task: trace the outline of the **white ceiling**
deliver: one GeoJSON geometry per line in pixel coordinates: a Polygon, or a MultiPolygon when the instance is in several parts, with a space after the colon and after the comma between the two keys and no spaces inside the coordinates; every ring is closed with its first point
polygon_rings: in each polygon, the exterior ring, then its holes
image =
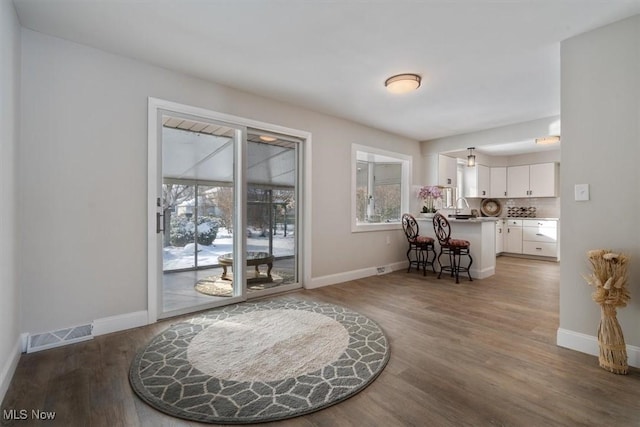
{"type": "Polygon", "coordinates": [[[324,1],[282,0],[14,0],[21,25],[31,29],[141,60],[228,86],[344,118],[419,140],[464,133],[560,114],[560,74],[559,41],[640,12],[640,0],[526,0],[520,1],[446,0],[330,0],[324,1]],[[423,86],[417,91],[403,96],[386,93],[383,83],[390,75],[407,72],[418,73],[423,77],[423,86]]]}

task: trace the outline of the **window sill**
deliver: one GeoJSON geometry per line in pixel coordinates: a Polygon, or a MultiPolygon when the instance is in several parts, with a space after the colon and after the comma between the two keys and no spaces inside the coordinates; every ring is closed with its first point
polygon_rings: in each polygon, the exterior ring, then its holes
{"type": "Polygon", "coordinates": [[[352,224],[351,233],[365,232],[380,231],[394,230],[398,230],[402,228],[401,222],[394,222],[392,223],[364,223],[352,224]]]}

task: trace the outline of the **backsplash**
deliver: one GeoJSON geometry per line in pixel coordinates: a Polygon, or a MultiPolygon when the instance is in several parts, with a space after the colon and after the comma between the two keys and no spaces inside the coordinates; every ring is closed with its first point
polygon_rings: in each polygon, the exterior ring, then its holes
{"type": "MultiPolygon", "coordinates": [[[[498,199],[502,206],[502,210],[501,217],[508,217],[506,216],[519,217],[560,218],[560,197],[556,198],[538,198],[498,199]],[[532,211],[534,215],[530,215],[532,211]]],[[[480,209],[480,204],[482,199],[476,198],[470,198],[468,201],[471,209],[480,209]]],[[[463,213],[468,213],[465,208],[463,213]]]]}
{"type": "Polygon", "coordinates": [[[560,218],[560,198],[524,198],[520,199],[502,199],[503,207],[503,214],[510,216],[549,218],[560,218]],[[533,215],[528,215],[532,212],[533,210],[533,215]],[[510,215],[511,212],[515,215],[510,215]]]}
{"type": "Polygon", "coordinates": [[[535,218],[537,209],[535,206],[524,207],[518,206],[507,206],[507,217],[520,217],[535,218]]]}

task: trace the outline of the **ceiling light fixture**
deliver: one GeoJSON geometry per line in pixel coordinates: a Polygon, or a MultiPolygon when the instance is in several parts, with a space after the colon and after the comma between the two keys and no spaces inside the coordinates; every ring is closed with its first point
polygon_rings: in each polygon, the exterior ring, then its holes
{"type": "Polygon", "coordinates": [[[396,75],[389,78],[385,81],[385,86],[389,92],[399,94],[407,93],[411,91],[415,90],[419,88],[421,83],[421,77],[416,74],[399,74],[401,75],[396,75]]]}
{"type": "Polygon", "coordinates": [[[265,142],[272,142],[277,140],[277,138],[265,135],[261,135],[260,134],[259,139],[265,142]]]}
{"type": "Polygon", "coordinates": [[[535,139],[535,143],[541,145],[548,145],[558,143],[560,142],[560,136],[554,135],[553,136],[549,136],[535,139]]]}
{"type": "Polygon", "coordinates": [[[476,164],[476,157],[473,153],[473,149],[474,151],[475,147],[469,147],[468,150],[469,150],[469,154],[467,157],[467,166],[470,167],[474,167],[476,164]]]}

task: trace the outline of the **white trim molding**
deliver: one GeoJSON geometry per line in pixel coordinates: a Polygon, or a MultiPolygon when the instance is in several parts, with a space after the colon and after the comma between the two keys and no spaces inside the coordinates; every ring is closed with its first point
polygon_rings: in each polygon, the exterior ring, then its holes
{"type": "Polygon", "coordinates": [[[147,311],[138,311],[94,320],[92,324],[92,335],[97,336],[110,333],[134,328],[147,325],[149,322],[149,315],[147,311]]]}
{"type": "MultiPolygon", "coordinates": [[[[362,269],[355,270],[312,278],[308,285],[305,284],[305,289],[312,289],[336,284],[377,275],[378,273],[377,267],[373,266],[362,269]]],[[[386,265],[384,265],[392,271],[406,269],[407,265],[407,260],[386,265]]]]}
{"type": "Polygon", "coordinates": [[[12,380],[20,359],[24,344],[24,334],[17,337],[18,338],[0,372],[0,402],[3,401],[10,384],[12,380]]]}
{"type": "MultiPolygon", "coordinates": [[[[565,329],[559,328],[557,332],[557,345],[566,348],[595,356],[599,356],[599,346],[597,337],[565,329]]],[[[626,347],[629,366],[640,368],[640,347],[628,345],[626,347]]]]}

